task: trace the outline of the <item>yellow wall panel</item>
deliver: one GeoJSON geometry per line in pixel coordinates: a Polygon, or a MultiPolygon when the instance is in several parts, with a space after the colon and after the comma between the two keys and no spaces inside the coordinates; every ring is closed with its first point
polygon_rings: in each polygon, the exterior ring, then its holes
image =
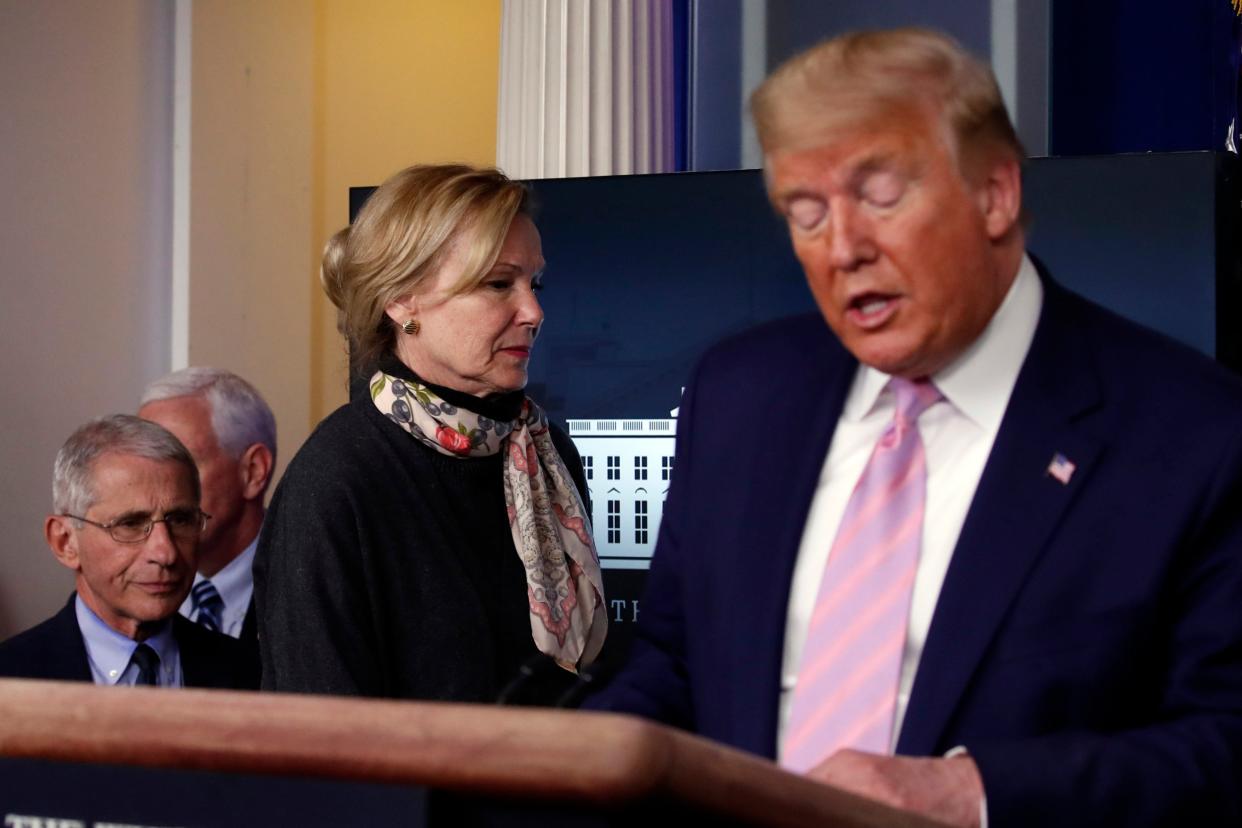
{"type": "MultiPolygon", "coordinates": [[[[348,222],[347,199],[349,186],[379,183],[390,174],[413,163],[457,161],[488,165],[495,163],[501,0],[366,0],[319,0],[316,7],[315,103],[313,212],[317,219],[314,256],[317,262],[325,239],[348,222]]],[[[313,299],[311,420],[316,422],[345,400],[346,364],[344,344],[335,327],[335,309],[317,288],[313,299]]]]}

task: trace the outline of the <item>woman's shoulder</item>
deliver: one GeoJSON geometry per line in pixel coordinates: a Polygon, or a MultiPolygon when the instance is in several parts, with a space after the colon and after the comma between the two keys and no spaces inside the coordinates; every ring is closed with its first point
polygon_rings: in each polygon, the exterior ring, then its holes
{"type": "Polygon", "coordinates": [[[568,464],[571,460],[581,466],[579,453],[572,439],[556,422],[549,420],[549,434],[554,445],[562,457],[568,464]]]}
{"type": "Polygon", "coordinates": [[[338,408],[319,423],[293,457],[285,473],[285,478],[325,478],[339,479],[356,474],[364,474],[388,455],[382,430],[387,424],[380,413],[372,408],[369,412],[361,403],[370,401],[353,400],[338,408]]]}
{"type": "Polygon", "coordinates": [[[298,523],[311,517],[316,521],[332,524],[347,519],[352,520],[364,513],[381,512],[392,505],[394,495],[393,482],[411,474],[418,465],[418,458],[410,456],[413,441],[373,408],[369,411],[355,400],[339,408],[320,422],[291,460],[275,489],[268,511],[270,523],[278,524],[298,523]]]}
{"type": "Polygon", "coordinates": [[[579,452],[571,437],[553,421],[549,420],[549,433],[552,442],[570,474],[589,513],[591,508],[589,487],[586,481],[584,466],[579,452]]]}

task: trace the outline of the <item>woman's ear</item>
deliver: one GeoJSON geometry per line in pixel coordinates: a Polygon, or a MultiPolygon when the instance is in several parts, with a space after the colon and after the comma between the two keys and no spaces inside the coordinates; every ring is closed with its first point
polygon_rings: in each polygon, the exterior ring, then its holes
{"type": "Polygon", "coordinates": [[[394,324],[399,327],[409,320],[417,316],[418,310],[418,299],[416,295],[411,294],[393,301],[385,307],[385,313],[394,324]]]}

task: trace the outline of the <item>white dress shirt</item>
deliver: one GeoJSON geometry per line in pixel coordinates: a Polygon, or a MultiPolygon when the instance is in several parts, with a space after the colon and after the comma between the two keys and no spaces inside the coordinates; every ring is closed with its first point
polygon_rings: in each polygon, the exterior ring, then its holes
{"type": "MultiPolygon", "coordinates": [[[[256,536],[249,545],[236,557],[212,577],[210,581],[222,598],[224,605],[221,615],[221,631],[235,638],[239,638],[253,590],[252,566],[257,546],[258,536],[256,536]]],[[[195,620],[192,598],[188,596],[179,609],[180,613],[188,619],[195,620]]],[[[205,578],[200,574],[195,574],[195,586],[205,578]]]]}
{"type": "MultiPolygon", "coordinates": [[[[79,628],[82,634],[94,683],[98,685],[135,686],[138,676],[138,668],[130,661],[138,643],[111,628],[88,607],[79,595],[75,601],[75,610],[79,628]]],[[[142,642],[151,647],[159,657],[158,686],[181,687],[183,683],[178,645],[172,633],[172,623],[166,623],[162,629],[142,642]]]]}
{"type": "MultiPolygon", "coordinates": [[[[956,360],[931,378],[946,399],[928,408],[917,421],[927,460],[926,502],[921,552],[916,572],[899,683],[890,751],[896,744],[937,599],[956,543],[1036,328],[1044,292],[1032,262],[1025,256],[1010,290],[980,337],[956,360]]],[[[794,572],[786,622],[778,726],[778,747],[782,749],[803,647],[828,555],[849,499],[878,439],[894,415],[894,397],[885,387],[891,377],[867,366],[861,366],[850,388],[813,497],[794,572]]]]}

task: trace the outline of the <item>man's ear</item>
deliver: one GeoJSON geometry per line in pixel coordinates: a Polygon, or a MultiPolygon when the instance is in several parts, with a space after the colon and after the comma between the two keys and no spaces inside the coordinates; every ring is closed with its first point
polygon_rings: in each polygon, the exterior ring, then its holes
{"type": "Polygon", "coordinates": [[[274,464],[272,452],[262,443],[255,443],[248,447],[243,453],[239,461],[239,473],[241,477],[243,499],[250,500],[262,498],[272,474],[274,464]]]}
{"type": "Polygon", "coordinates": [[[76,531],[70,522],[72,518],[56,515],[49,515],[45,521],[45,539],[57,560],[64,566],[75,571],[80,571],[81,567],[77,545],[78,541],[76,531]]]}
{"type": "Polygon", "coordinates": [[[1022,185],[1020,164],[1016,159],[1004,158],[991,163],[980,186],[977,190],[980,208],[983,214],[986,230],[990,239],[997,241],[1006,236],[1020,222],[1022,185]]]}

